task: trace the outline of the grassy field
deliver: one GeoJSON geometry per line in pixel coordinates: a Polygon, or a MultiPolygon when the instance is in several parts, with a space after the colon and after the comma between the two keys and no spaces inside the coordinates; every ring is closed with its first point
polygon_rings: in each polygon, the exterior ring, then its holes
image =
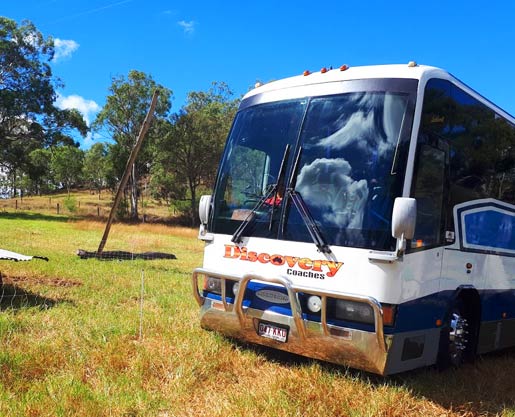
{"type": "Polygon", "coordinates": [[[103,231],[103,223],[74,219],[49,213],[0,212],[1,247],[26,254],[46,256],[50,261],[0,262],[4,285],[0,289],[0,416],[350,416],[475,416],[492,415],[515,416],[515,351],[480,357],[476,364],[443,372],[432,369],[424,369],[389,378],[380,378],[361,372],[256,347],[246,346],[199,327],[198,308],[191,294],[190,275],[193,268],[201,264],[203,244],[196,240],[196,230],[154,224],[113,226],[106,250],[153,251],[174,253],[177,260],[100,261],[80,259],[75,253],[77,249],[96,250],[103,231]],[[141,299],[142,282],[145,294],[141,299]]]}
{"type": "MultiPolygon", "coordinates": [[[[32,196],[4,199],[0,199],[0,211],[7,212],[36,212],[40,214],[73,216],[77,218],[87,218],[100,220],[104,220],[108,217],[114,197],[113,193],[107,190],[103,190],[100,194],[88,190],[74,191],[70,196],[72,201],[71,206],[67,204],[68,194],[65,192],[58,193],[43,197],[39,196],[32,196]]],[[[141,217],[145,216],[150,221],[157,219],[168,219],[177,214],[176,210],[154,200],[146,198],[139,202],[139,212],[141,217]]]]}

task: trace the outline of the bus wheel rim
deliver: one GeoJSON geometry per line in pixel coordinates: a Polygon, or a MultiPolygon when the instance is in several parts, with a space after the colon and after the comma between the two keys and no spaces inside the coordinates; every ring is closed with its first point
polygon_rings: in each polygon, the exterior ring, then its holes
{"type": "Polygon", "coordinates": [[[468,324],[467,319],[462,316],[460,312],[453,312],[450,323],[449,342],[449,350],[451,361],[454,365],[459,365],[462,361],[463,356],[465,351],[467,347],[468,339],[467,341],[468,330],[467,332],[468,324]]]}

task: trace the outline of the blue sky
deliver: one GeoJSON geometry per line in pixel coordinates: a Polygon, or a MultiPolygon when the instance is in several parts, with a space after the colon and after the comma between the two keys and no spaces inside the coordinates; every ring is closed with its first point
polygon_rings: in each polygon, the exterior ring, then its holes
{"type": "MultiPolygon", "coordinates": [[[[244,94],[257,80],[266,81],[301,74],[305,69],[318,70],[324,66],[357,65],[416,62],[443,68],[510,113],[515,113],[515,2],[508,0],[488,2],[473,0],[438,0],[430,2],[369,0],[365,1],[326,0],[320,1],[291,0],[251,2],[233,1],[97,0],[2,0],[1,14],[17,21],[28,19],[46,36],[51,35],[56,39],[56,58],[52,64],[54,74],[63,80],[65,87],[60,90],[59,106],[80,108],[88,121],[92,121],[105,101],[113,76],[126,76],[131,69],[143,71],[174,92],[173,110],[177,111],[184,105],[188,91],[207,90],[212,81],[225,81],[237,95],[244,94]]],[[[90,137],[83,142],[86,149],[96,139],[90,137]]]]}

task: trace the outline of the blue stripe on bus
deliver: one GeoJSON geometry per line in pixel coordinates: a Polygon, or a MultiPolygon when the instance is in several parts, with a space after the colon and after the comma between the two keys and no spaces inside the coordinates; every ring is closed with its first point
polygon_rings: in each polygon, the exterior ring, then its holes
{"type": "MultiPolygon", "coordinates": [[[[444,320],[446,314],[452,302],[455,295],[455,291],[443,291],[398,305],[395,327],[391,329],[385,328],[385,333],[393,333],[411,331],[439,327],[435,324],[437,320],[444,320]]],[[[515,290],[511,289],[504,290],[478,290],[481,304],[481,321],[495,321],[515,317],[515,290]]]]}
{"type": "MultiPolygon", "coordinates": [[[[437,320],[444,320],[447,312],[456,293],[455,291],[450,290],[436,293],[407,302],[398,305],[394,327],[385,326],[384,330],[385,334],[391,334],[428,329],[437,328],[437,320]]],[[[478,290],[481,303],[481,321],[492,321],[515,318],[515,289],[507,289],[505,290],[478,290]]],[[[256,296],[257,291],[267,289],[287,294],[285,288],[250,282],[245,293],[244,306],[289,316],[293,315],[289,303],[285,304],[272,303],[261,299],[256,296]]],[[[330,319],[329,324],[352,328],[360,330],[373,331],[375,326],[364,324],[330,319]]],[[[312,321],[320,321],[320,315],[314,314],[303,309],[303,318],[312,321]]],[[[209,294],[209,298],[220,299],[219,295],[209,294]]],[[[227,297],[227,303],[234,303],[234,298],[227,297]]]]}

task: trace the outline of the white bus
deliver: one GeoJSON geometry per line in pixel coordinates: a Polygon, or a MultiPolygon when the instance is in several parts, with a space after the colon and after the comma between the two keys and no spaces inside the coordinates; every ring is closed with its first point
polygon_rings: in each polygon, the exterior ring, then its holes
{"type": "Polygon", "coordinates": [[[244,96],[229,134],[212,196],[203,196],[199,209],[202,224],[198,237],[206,242],[203,266],[193,272],[193,293],[201,309],[201,325],[231,337],[384,375],[433,364],[457,366],[479,354],[515,345],[515,119],[442,69],[411,64],[321,70],[259,86],[244,96]]]}

